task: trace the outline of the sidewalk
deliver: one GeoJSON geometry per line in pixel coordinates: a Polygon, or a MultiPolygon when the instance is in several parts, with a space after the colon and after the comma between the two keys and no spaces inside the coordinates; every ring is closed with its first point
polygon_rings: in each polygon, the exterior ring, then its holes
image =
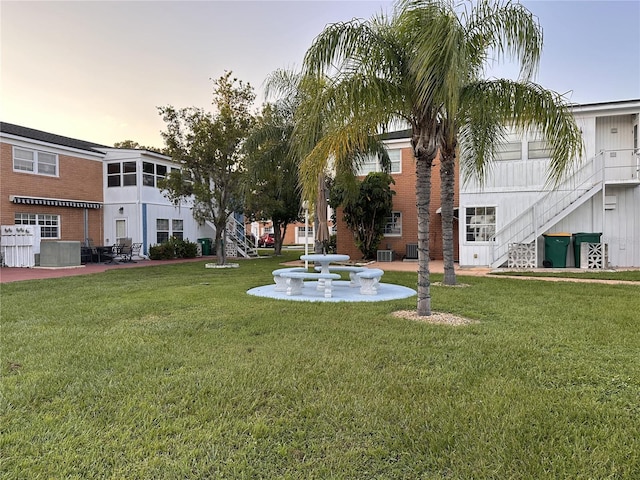
{"type": "MultiPolygon", "coordinates": [[[[0,283],[6,283],[27,280],[34,280],[100,273],[111,269],[134,268],[190,262],[216,262],[216,256],[207,256],[188,259],[162,260],[138,260],[134,263],[123,263],[115,264],[93,263],[77,267],[57,268],[36,267],[32,268],[18,268],[4,267],[0,268],[0,283]]],[[[503,278],[525,280],[535,280],[557,282],[567,281],[572,282],[640,285],[640,282],[634,282],[618,280],[607,280],[572,278],[497,275],[492,278],[503,278]]],[[[393,262],[373,262],[366,265],[371,268],[379,268],[386,271],[395,271],[418,272],[418,261],[395,261],[393,262]]],[[[459,267],[456,263],[455,271],[458,276],[485,276],[495,270],[487,267],[459,267]]],[[[432,260],[429,264],[430,273],[444,273],[443,260],[432,260]]],[[[550,272],[585,272],[580,269],[566,268],[568,269],[535,269],[531,272],[545,271],[550,272]]],[[[287,265],[305,265],[302,261],[287,262],[287,265]]],[[[240,262],[253,261],[249,259],[239,259],[240,262]]]]}
{"type": "Polygon", "coordinates": [[[105,263],[91,263],[75,267],[64,267],[60,268],[42,267],[25,268],[7,267],[0,268],[0,283],[6,283],[19,281],[44,279],[100,273],[112,269],[135,268],[142,267],[199,261],[215,261],[215,257],[199,257],[191,259],[159,260],[136,260],[135,263],[117,263],[113,264],[105,263]]]}

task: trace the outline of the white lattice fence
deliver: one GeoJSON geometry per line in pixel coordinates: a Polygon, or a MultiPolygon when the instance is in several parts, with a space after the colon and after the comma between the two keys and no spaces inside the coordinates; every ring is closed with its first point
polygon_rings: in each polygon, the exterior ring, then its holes
{"type": "Polygon", "coordinates": [[[513,243],[509,245],[507,264],[509,268],[536,268],[536,246],[535,241],[531,243],[513,243]]]}

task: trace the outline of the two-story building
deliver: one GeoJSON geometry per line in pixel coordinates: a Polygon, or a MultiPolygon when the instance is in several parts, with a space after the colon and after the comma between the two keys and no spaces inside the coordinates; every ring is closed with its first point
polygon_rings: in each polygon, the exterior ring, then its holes
{"type": "Polygon", "coordinates": [[[143,243],[143,254],[148,253],[149,246],[166,240],[171,236],[195,241],[199,238],[213,238],[215,232],[210,225],[200,225],[194,220],[189,202],[174,206],[162,193],[156,182],[177,166],[168,156],[145,150],[119,149],[3,122],[0,126],[1,161],[0,166],[0,225],[33,226],[36,232],[33,252],[37,257],[41,241],[78,241],[84,243],[91,238],[95,245],[111,245],[121,238],[131,238],[133,243],[143,243]]]}
{"type": "MultiPolygon", "coordinates": [[[[509,135],[482,185],[473,179],[463,183],[458,170],[455,195],[454,234],[457,238],[454,256],[461,266],[490,266],[541,267],[545,264],[545,235],[564,234],[574,238],[586,233],[586,238],[599,238],[601,246],[600,254],[595,247],[594,255],[600,258],[600,266],[640,267],[640,152],[638,142],[638,126],[640,114],[640,100],[632,100],[580,105],[571,108],[583,135],[585,150],[582,160],[575,159],[564,181],[555,186],[548,183],[549,152],[545,144],[533,133],[526,135],[509,135]]],[[[391,174],[395,181],[394,211],[388,221],[380,248],[379,259],[416,258],[417,224],[415,160],[412,153],[409,130],[387,135],[384,142],[392,161],[391,174]]],[[[442,226],[440,214],[440,189],[439,164],[436,159],[432,173],[432,189],[430,209],[430,259],[442,259],[442,226]]],[[[355,258],[362,258],[338,209],[338,250],[355,258]]],[[[569,267],[577,266],[574,244],[571,240],[567,249],[565,265],[569,267]]],[[[380,170],[379,162],[372,158],[360,171],[361,175],[380,170]]]]}
{"type": "MultiPolygon", "coordinates": [[[[385,134],[383,142],[391,161],[390,173],[395,183],[390,186],[395,192],[393,199],[393,211],[387,222],[379,249],[378,259],[382,261],[399,260],[417,260],[417,236],[416,173],[415,159],[411,145],[411,130],[404,130],[385,134]]],[[[436,159],[432,169],[432,186],[431,191],[429,247],[430,258],[434,260],[443,258],[442,226],[440,211],[440,162],[436,159]]],[[[338,252],[349,254],[351,258],[358,259],[363,256],[353,241],[353,235],[342,218],[342,209],[338,208],[336,216],[338,252]]],[[[380,161],[372,155],[360,168],[357,173],[361,181],[368,173],[381,171],[380,161]]],[[[455,211],[454,216],[454,238],[458,236],[458,221],[457,217],[459,193],[458,185],[456,182],[454,198],[455,211]]],[[[457,241],[454,247],[454,259],[458,258],[457,241]]],[[[456,177],[459,171],[456,165],[456,177]]]]}
{"type": "MultiPolygon", "coordinates": [[[[536,267],[549,266],[545,261],[546,234],[566,234],[576,238],[576,234],[594,234],[591,240],[600,240],[603,251],[594,250],[602,265],[617,267],[640,267],[640,160],[638,140],[638,119],[640,115],[640,100],[575,105],[572,110],[583,137],[585,150],[582,160],[574,159],[573,167],[560,185],[549,185],[547,178],[549,155],[546,145],[533,133],[523,136],[513,135],[509,137],[482,186],[474,180],[462,185],[460,193],[460,266],[494,266],[536,267]]],[[[575,241],[567,247],[566,267],[576,266],[576,260],[575,241]]]]}

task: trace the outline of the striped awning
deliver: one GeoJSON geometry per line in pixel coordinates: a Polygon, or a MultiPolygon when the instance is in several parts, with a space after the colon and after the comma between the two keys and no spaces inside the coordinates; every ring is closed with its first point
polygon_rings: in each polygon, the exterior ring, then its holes
{"type": "Polygon", "coordinates": [[[57,199],[36,197],[14,196],[10,196],[10,200],[15,204],[38,205],[60,207],[79,208],[98,209],[102,208],[102,204],[98,202],[92,202],[63,199],[57,199]]]}

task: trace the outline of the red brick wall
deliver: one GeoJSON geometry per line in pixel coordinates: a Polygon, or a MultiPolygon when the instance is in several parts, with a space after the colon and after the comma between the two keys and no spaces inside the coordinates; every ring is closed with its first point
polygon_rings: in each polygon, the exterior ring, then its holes
{"type": "MultiPolygon", "coordinates": [[[[400,174],[392,174],[396,184],[391,187],[396,193],[393,199],[393,210],[402,212],[402,237],[383,237],[379,249],[387,249],[387,244],[395,253],[395,259],[402,259],[406,252],[406,243],[417,243],[416,173],[415,162],[411,148],[404,148],[401,153],[402,165],[400,174]]],[[[440,182],[439,161],[437,158],[432,171],[432,188],[430,208],[430,259],[442,259],[442,227],[441,216],[435,212],[440,206],[440,182]]],[[[353,235],[344,222],[342,209],[338,209],[336,217],[338,221],[337,234],[338,252],[348,254],[353,259],[361,259],[362,255],[353,240],[353,235]]],[[[458,258],[457,223],[454,220],[454,254],[456,259],[458,258]]],[[[456,181],[454,205],[459,205],[459,187],[456,181]]],[[[456,179],[458,179],[458,167],[456,163],[456,179]]]]}
{"type": "MultiPolygon", "coordinates": [[[[59,155],[59,177],[51,177],[13,171],[13,152],[11,144],[4,143],[0,145],[0,224],[14,225],[14,213],[53,214],[60,215],[60,228],[61,240],[84,240],[84,208],[59,207],[13,204],[9,199],[10,195],[56,198],[97,202],[103,202],[103,178],[102,162],[65,155],[59,155]]],[[[99,241],[103,235],[103,209],[89,209],[89,236],[99,241]]]]}

